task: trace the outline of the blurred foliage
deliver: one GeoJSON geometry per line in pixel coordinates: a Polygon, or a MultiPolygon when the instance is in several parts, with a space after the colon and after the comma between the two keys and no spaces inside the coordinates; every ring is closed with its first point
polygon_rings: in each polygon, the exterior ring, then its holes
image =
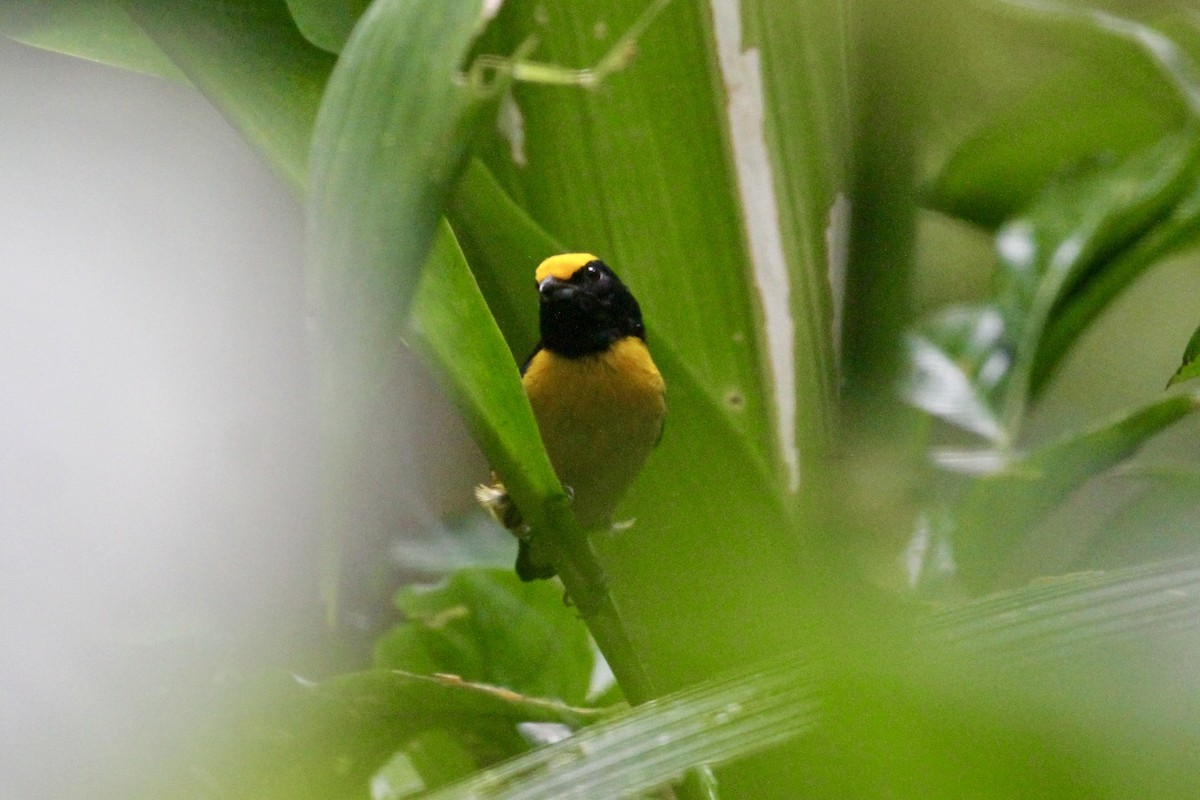
{"type": "MultiPolygon", "coordinates": [[[[1191,416],[1197,396],[1160,387],[1196,376],[1196,335],[1181,364],[1108,420],[1077,413],[1049,432],[1035,424],[1063,371],[1153,266],[1200,237],[1200,16],[1170,3],[1108,4],[1102,9],[1047,0],[926,1],[916,10],[863,0],[715,3],[616,0],[601,7],[569,2],[120,0],[83,12],[66,3],[8,2],[0,12],[0,32],[32,44],[188,82],[206,94],[307,202],[320,395],[331,618],[341,625],[339,544],[374,533],[360,478],[395,348],[407,344],[423,355],[537,535],[547,538],[574,608],[556,584],[521,585],[509,571],[453,570],[437,588],[404,586],[395,597],[401,620],[377,637],[374,669],[315,681],[269,675],[215,688],[208,719],[174,765],[156,765],[155,790],[227,797],[405,797],[437,788],[443,797],[631,796],[673,782],[680,796],[1195,797],[1195,638],[1200,617],[1195,534],[1196,464],[1140,464],[1154,436],[1191,416]],[[537,338],[531,271],[543,256],[568,249],[600,253],[630,285],[647,315],[650,345],[669,385],[667,434],[620,511],[629,529],[585,539],[545,456],[516,369],[537,338]],[[937,214],[950,245],[944,269],[992,235],[993,279],[920,320],[912,300],[931,257],[919,223],[937,214]],[[634,709],[587,708],[596,642],[634,709]],[[1121,482],[1136,487],[1105,506],[1091,496],[1121,482]]],[[[486,546],[426,538],[418,570],[495,557],[486,546]]],[[[1118,330],[1100,345],[1142,359],[1143,341],[1118,330]]],[[[1089,394],[1108,391],[1113,377],[1085,363],[1089,394]]]]}

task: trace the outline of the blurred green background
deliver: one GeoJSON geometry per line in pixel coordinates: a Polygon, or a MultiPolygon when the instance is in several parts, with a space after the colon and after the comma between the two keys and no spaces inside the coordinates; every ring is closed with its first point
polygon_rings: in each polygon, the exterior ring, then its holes
{"type": "MultiPolygon", "coordinates": [[[[12,586],[43,587],[9,605],[11,651],[30,653],[4,680],[32,698],[56,688],[31,677],[83,640],[86,668],[70,674],[73,698],[96,691],[121,712],[112,737],[38,738],[36,754],[12,765],[34,797],[43,771],[54,794],[397,798],[442,789],[450,796],[629,796],[675,780],[680,797],[708,796],[713,766],[721,796],[1194,797],[1196,569],[1196,423],[1187,384],[1164,392],[1196,324],[1200,19],[1188,3],[919,2],[556,3],[268,2],[4,2],[0,30],[17,41],[163,77],[138,77],[130,92],[202,93],[273,168],[275,291],[287,296],[277,327],[229,333],[215,309],[258,306],[253,286],[205,295],[167,250],[157,304],[176,291],[205,298],[197,338],[213,333],[233,357],[252,336],[282,343],[224,384],[207,373],[171,383],[160,361],[133,356],[108,396],[137,409],[137,375],[230,398],[255,385],[275,392],[241,430],[269,442],[255,464],[217,453],[212,470],[246,469],[227,491],[182,474],[180,491],[148,485],[150,500],[177,513],[97,528],[89,547],[139,527],[217,543],[189,561],[167,535],[150,546],[187,586],[94,593],[97,622],[55,627],[68,577],[48,580],[65,562],[33,545],[39,526],[12,514],[12,586]],[[537,437],[515,370],[535,340],[532,267],[557,249],[600,253],[643,302],[653,351],[670,384],[668,434],[622,509],[636,524],[583,545],[537,437]],[[516,545],[468,502],[488,463],[500,472],[536,532],[559,543],[567,592],[582,598],[597,565],[607,576],[600,612],[583,623],[552,584],[519,585],[507,571],[516,545]],[[573,71],[619,57],[594,87],[573,71]],[[530,79],[529,61],[555,65],[556,86],[530,79]],[[208,563],[238,564],[239,578],[206,577],[208,563]],[[257,493],[258,523],[231,524],[257,493]],[[621,683],[596,666],[588,629],[621,683]],[[284,389],[270,379],[267,363],[289,365],[284,389]],[[25,643],[58,635],[67,646],[45,649],[25,643]]],[[[19,753],[44,709],[47,731],[73,724],[75,710],[26,701],[8,751],[19,753]]],[[[11,194],[14,211],[49,183],[73,194],[73,181],[30,170],[11,194]]],[[[24,226],[106,242],[105,233],[47,217],[24,226]]],[[[199,449],[165,434],[153,457],[194,464],[199,449]]],[[[163,400],[174,420],[208,419],[226,436],[225,415],[163,400]]],[[[125,231],[163,224],[136,204],[112,226],[125,231]]],[[[112,575],[134,576],[145,548],[112,556],[112,575]]],[[[33,270],[27,244],[5,256],[10,276],[33,270]]],[[[51,348],[28,357],[82,385],[51,348]]],[[[128,150],[116,184],[147,180],[128,150]]],[[[63,255],[94,278],[112,264],[63,255]]],[[[44,63],[5,42],[11,63],[44,63]]],[[[185,173],[173,193],[205,186],[185,173]]],[[[78,461],[86,435],[58,457],[78,461]]],[[[86,510],[61,530],[89,528],[86,510]]],[[[77,553],[83,537],[52,539],[77,553]]]]}

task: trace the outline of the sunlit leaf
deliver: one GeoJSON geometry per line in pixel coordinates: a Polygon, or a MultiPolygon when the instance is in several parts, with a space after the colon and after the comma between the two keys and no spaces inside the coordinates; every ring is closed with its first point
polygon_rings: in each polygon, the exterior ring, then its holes
{"type": "Polygon", "coordinates": [[[398,593],[395,603],[406,619],[376,642],[374,666],[423,674],[450,673],[468,680],[505,687],[526,695],[553,698],[580,705],[588,693],[594,658],[587,631],[574,612],[563,604],[561,589],[548,582],[522,583],[510,568],[502,570],[463,570],[451,576],[447,584],[437,587],[407,587],[398,593]]]}

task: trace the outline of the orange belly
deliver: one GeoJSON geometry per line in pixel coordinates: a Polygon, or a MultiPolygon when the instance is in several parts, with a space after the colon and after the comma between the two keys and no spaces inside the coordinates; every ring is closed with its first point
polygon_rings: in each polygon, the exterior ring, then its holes
{"type": "Polygon", "coordinates": [[[642,339],[625,337],[602,354],[569,359],[544,350],[537,353],[528,365],[523,379],[547,452],[561,482],[573,491],[573,509],[580,524],[587,529],[608,524],[620,499],[637,475],[662,432],[665,409],[665,385],[642,339]]]}

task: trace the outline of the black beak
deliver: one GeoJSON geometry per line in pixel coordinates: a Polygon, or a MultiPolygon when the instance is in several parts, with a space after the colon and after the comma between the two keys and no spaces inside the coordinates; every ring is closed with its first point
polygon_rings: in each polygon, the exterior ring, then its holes
{"type": "Polygon", "coordinates": [[[575,291],[575,287],[569,283],[552,276],[544,278],[538,285],[539,295],[544,300],[561,299],[571,296],[575,291]]]}

